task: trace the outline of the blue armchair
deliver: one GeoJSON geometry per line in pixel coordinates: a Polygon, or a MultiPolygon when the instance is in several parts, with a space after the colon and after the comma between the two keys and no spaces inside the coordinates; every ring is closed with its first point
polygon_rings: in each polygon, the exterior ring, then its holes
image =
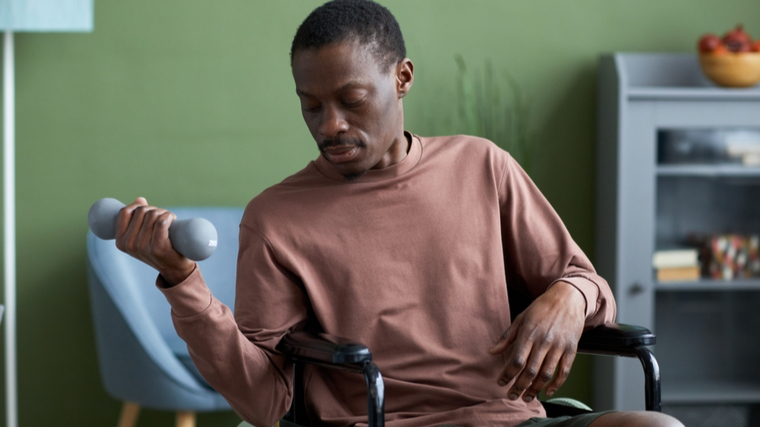
{"type": "MultiPolygon", "coordinates": [[[[185,343],[177,336],[171,320],[169,304],[155,287],[157,271],[117,250],[114,241],[102,241],[88,231],[87,242],[89,288],[101,378],[108,394],[124,403],[118,427],[134,427],[141,407],[177,412],[177,426],[194,427],[196,412],[231,410],[226,401],[203,380],[191,360],[185,343]]],[[[178,218],[203,217],[212,222],[218,230],[218,246],[214,255],[199,264],[211,290],[218,299],[230,307],[234,306],[235,279],[239,226],[243,208],[172,208],[178,218]]]]}

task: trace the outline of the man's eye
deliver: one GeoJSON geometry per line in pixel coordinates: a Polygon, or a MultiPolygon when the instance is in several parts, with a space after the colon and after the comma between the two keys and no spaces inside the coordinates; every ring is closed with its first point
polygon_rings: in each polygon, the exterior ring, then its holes
{"type": "Polygon", "coordinates": [[[313,105],[310,106],[308,105],[303,107],[304,111],[311,113],[318,112],[321,107],[322,106],[316,105],[317,106],[313,105]]]}
{"type": "Polygon", "coordinates": [[[347,100],[342,103],[347,107],[351,108],[360,106],[364,101],[364,99],[360,99],[356,100],[347,100]]]}

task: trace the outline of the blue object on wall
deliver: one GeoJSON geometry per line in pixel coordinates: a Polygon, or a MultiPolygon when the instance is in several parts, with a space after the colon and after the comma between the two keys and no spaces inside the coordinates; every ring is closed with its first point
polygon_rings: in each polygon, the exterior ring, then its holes
{"type": "Polygon", "coordinates": [[[75,32],[89,32],[93,30],[93,0],[0,0],[0,30],[8,30],[16,32],[54,32],[58,31],[75,32]]]}

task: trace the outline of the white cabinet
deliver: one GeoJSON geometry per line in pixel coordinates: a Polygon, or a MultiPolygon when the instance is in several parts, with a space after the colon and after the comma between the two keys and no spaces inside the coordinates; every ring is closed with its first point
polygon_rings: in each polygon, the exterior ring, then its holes
{"type": "MultiPolygon", "coordinates": [[[[654,352],[661,366],[663,411],[696,411],[701,419],[711,411],[730,409],[749,420],[753,405],[760,404],[760,277],[725,280],[707,279],[658,283],[651,261],[655,251],[672,246],[683,246],[716,234],[760,235],[760,167],[752,157],[726,157],[726,143],[739,140],[751,150],[760,149],[760,86],[746,89],[718,89],[702,76],[695,54],[615,54],[601,57],[599,69],[596,212],[596,265],[601,275],[609,280],[616,297],[619,322],[647,326],[658,336],[654,352]],[[674,142],[686,151],[673,153],[674,142]]],[[[606,358],[595,365],[595,409],[644,409],[641,368],[635,359],[606,358]]]]}

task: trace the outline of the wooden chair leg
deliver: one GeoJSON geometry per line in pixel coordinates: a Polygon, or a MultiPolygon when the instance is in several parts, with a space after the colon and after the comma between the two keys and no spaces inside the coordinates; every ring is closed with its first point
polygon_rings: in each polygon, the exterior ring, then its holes
{"type": "Polygon", "coordinates": [[[196,422],[196,416],[195,412],[189,411],[178,411],[176,417],[176,427],[195,427],[196,422]]]}
{"type": "Polygon", "coordinates": [[[122,406],[122,409],[118,425],[118,427],[135,427],[136,423],[139,413],[140,409],[139,405],[134,403],[125,401],[122,406]]]}

